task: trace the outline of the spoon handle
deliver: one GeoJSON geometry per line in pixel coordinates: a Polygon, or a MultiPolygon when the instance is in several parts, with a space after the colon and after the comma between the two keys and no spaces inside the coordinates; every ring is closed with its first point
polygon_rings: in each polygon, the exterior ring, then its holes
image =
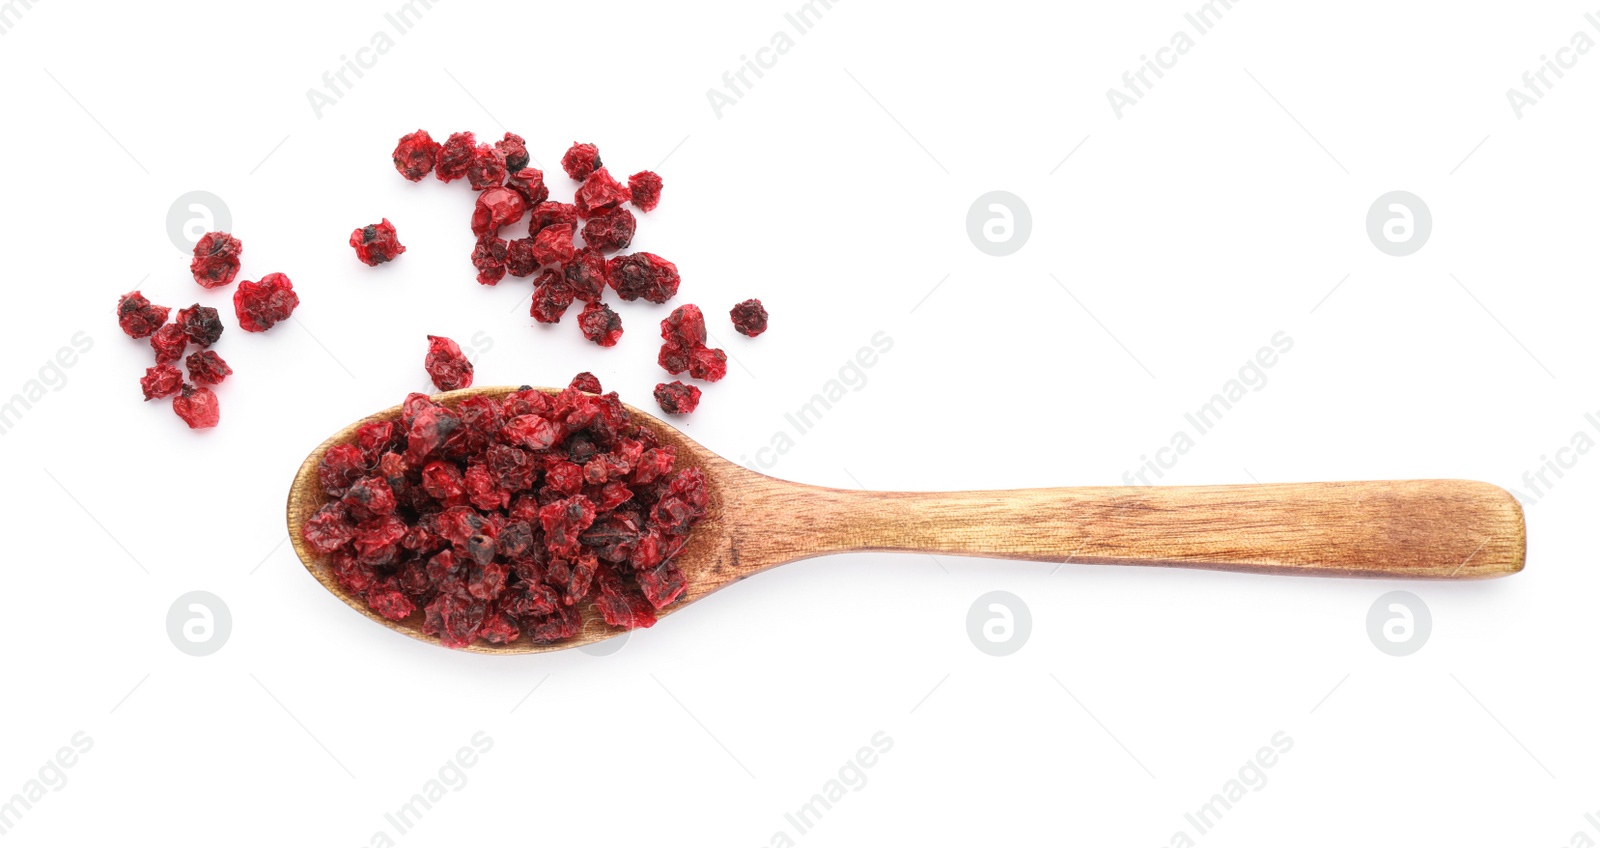
{"type": "Polygon", "coordinates": [[[1480,578],[1501,576],[1522,570],[1525,553],[1525,528],[1521,506],[1507,491],[1486,483],[1458,479],[1180,487],[1098,487],[943,493],[879,493],[810,488],[786,493],[786,510],[797,522],[793,543],[810,551],[889,550],[1063,562],[1165,565],[1250,572],[1408,578],[1480,578]]]}

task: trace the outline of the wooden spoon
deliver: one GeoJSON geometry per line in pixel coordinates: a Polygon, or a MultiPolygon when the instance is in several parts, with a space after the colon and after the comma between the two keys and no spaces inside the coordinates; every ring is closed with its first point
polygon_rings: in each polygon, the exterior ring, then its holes
{"type": "MultiPolygon", "coordinates": [[[[787,482],[740,467],[707,450],[671,426],[631,406],[630,413],[677,451],[679,463],[701,467],[708,482],[710,509],[676,559],[687,579],[685,597],[659,614],[673,613],[723,587],[774,566],[831,553],[858,551],[917,552],[1055,562],[1156,565],[1277,574],[1456,579],[1505,576],[1523,569],[1526,531],[1520,505],[1507,491],[1483,482],[1434,480],[1168,487],[1095,487],[937,493],[839,490],[787,482]]],[[[329,499],[317,483],[317,463],[331,446],[349,441],[365,421],[399,419],[398,405],[340,430],[308,456],[293,481],[287,511],[289,536],[302,562],[327,590],[370,619],[411,637],[437,644],[439,639],[423,634],[421,612],[399,623],[384,619],[338,585],[325,560],[302,542],[301,524],[329,499]]],[[[503,647],[478,642],[465,650],[483,653],[535,653],[592,644],[623,631],[605,624],[591,605],[578,636],[556,644],[535,644],[524,638],[503,647]]],[[[449,406],[475,394],[498,398],[516,390],[512,387],[479,387],[435,396],[449,406]]]]}

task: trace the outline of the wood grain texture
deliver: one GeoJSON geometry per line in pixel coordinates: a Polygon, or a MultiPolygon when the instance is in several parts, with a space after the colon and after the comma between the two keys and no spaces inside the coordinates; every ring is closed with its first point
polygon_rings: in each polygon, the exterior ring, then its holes
{"type": "MultiPolygon", "coordinates": [[[[1525,533],[1522,508],[1509,493],[1487,483],[1458,480],[1432,480],[1177,487],[1095,487],[942,493],[868,492],[822,488],[778,480],[730,463],[647,413],[631,407],[630,412],[678,451],[680,464],[697,465],[707,474],[710,510],[677,559],[688,583],[685,598],[660,614],[670,614],[723,587],[771,567],[823,554],[857,551],[904,551],[1056,562],[1155,565],[1269,573],[1429,579],[1496,577],[1518,572],[1524,565],[1525,533]]],[[[345,427],[308,455],[291,486],[287,513],[290,538],[303,563],[325,588],[368,618],[404,634],[438,644],[421,632],[421,613],[403,622],[386,621],[336,584],[325,561],[301,542],[301,524],[328,500],[317,483],[316,467],[327,448],[350,440],[366,420],[399,418],[398,406],[345,427]]],[[[467,650],[484,653],[530,653],[579,646],[617,635],[590,607],[578,637],[555,645],[535,645],[524,639],[507,646],[475,645],[467,650]]],[[[515,387],[483,387],[435,396],[448,405],[472,395],[503,396],[515,387]]]]}

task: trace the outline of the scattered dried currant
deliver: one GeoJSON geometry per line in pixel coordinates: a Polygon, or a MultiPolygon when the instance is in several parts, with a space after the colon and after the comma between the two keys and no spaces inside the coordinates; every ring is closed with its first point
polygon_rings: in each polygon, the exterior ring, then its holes
{"type": "Polygon", "coordinates": [[[359,260],[369,266],[375,266],[385,263],[406,252],[406,247],[399,242],[395,227],[385,218],[379,223],[356,229],[350,235],[349,244],[354,249],[359,260]]]}
{"type": "Polygon", "coordinates": [[[509,174],[506,181],[506,185],[519,193],[530,209],[538,204],[547,200],[549,196],[549,188],[545,185],[542,171],[535,168],[524,167],[509,174]]]}
{"type": "Polygon", "coordinates": [[[680,283],[679,272],[674,264],[654,254],[645,252],[614,256],[608,261],[607,276],[609,282],[623,300],[632,301],[641,298],[653,303],[663,304],[677,294],[680,283]]]}
{"type": "Polygon", "coordinates": [[[563,270],[565,280],[574,297],[587,302],[597,302],[603,296],[606,285],[606,261],[597,249],[585,246],[571,261],[566,264],[563,270]]]}
{"type": "Polygon", "coordinates": [[[428,335],[429,349],[425,359],[425,368],[436,387],[441,391],[451,391],[472,386],[473,367],[456,343],[450,338],[428,335]]]}
{"type": "Polygon", "coordinates": [[[480,236],[492,233],[497,234],[500,229],[521,220],[527,210],[527,204],[523,196],[514,189],[508,186],[496,185],[483,190],[477,199],[471,222],[471,227],[474,234],[480,236]]]}
{"type": "Polygon", "coordinates": [[[688,370],[691,377],[709,382],[719,381],[725,377],[727,368],[726,363],[726,355],[723,350],[706,347],[702,347],[690,352],[688,370]]]}
{"type": "Polygon", "coordinates": [[[263,332],[289,317],[300,303],[289,277],[277,272],[265,275],[259,282],[242,281],[234,294],[233,301],[240,328],[248,332],[263,332]]]}
{"type": "Polygon", "coordinates": [[[216,352],[209,350],[204,350],[189,355],[185,361],[189,376],[194,383],[202,385],[217,385],[234,372],[216,352]]]}
{"type": "Polygon", "coordinates": [[[185,422],[190,429],[205,429],[215,427],[221,418],[216,396],[209,388],[184,385],[173,402],[173,408],[176,415],[185,422]]]}
{"type": "Polygon", "coordinates": [[[530,218],[530,236],[537,236],[539,232],[548,227],[564,224],[575,226],[578,220],[578,211],[575,205],[546,200],[537,204],[532,208],[530,218]]]}
{"type": "Polygon", "coordinates": [[[539,323],[557,324],[575,299],[563,276],[552,270],[547,270],[536,277],[531,314],[539,323]]]}
{"type": "Polygon", "coordinates": [[[631,203],[637,208],[645,212],[651,211],[658,205],[663,185],[661,177],[653,172],[649,171],[641,171],[630,176],[628,181],[631,203]]]}
{"type": "Polygon", "coordinates": [[[507,168],[504,155],[494,147],[487,145],[477,145],[465,176],[474,190],[482,190],[503,184],[507,175],[507,168]]]}
{"type": "Polygon", "coordinates": [[[680,381],[659,384],[655,387],[654,396],[660,408],[668,414],[690,414],[697,408],[701,395],[701,390],[697,387],[686,384],[680,381]]]}
{"type": "Polygon", "coordinates": [[[393,153],[393,162],[396,169],[406,179],[414,182],[419,181],[433,170],[440,151],[440,145],[424,130],[419,130],[401,137],[393,153]]]}
{"type": "Polygon", "coordinates": [[[530,158],[524,138],[508,131],[502,140],[495,143],[495,148],[501,155],[506,169],[510,172],[520,171],[528,165],[530,158]]]}
{"type": "Polygon", "coordinates": [[[754,337],[761,335],[767,329],[768,319],[768,314],[764,307],[759,299],[749,299],[738,304],[730,310],[730,317],[737,331],[747,336],[754,337]]]}
{"type": "Polygon", "coordinates": [[[239,270],[242,245],[238,239],[227,233],[211,232],[202,236],[196,243],[191,264],[191,272],[197,283],[206,288],[223,287],[233,282],[239,270]]]}
{"type": "Polygon", "coordinates": [[[154,305],[138,291],[133,291],[122,296],[118,301],[117,312],[119,327],[129,336],[136,339],[149,337],[166,323],[170,311],[168,307],[154,305]]]}
{"type": "Polygon", "coordinates": [[[577,253],[577,248],[574,242],[575,226],[564,223],[551,225],[541,229],[535,237],[532,251],[535,259],[542,265],[564,265],[573,260],[577,253]]]}
{"type": "Polygon", "coordinates": [[[477,281],[483,285],[495,285],[504,278],[507,271],[506,263],[509,245],[507,241],[492,234],[484,234],[477,239],[472,255],[472,263],[478,272],[477,281]]]}
{"type": "Polygon", "coordinates": [[[570,388],[597,395],[602,393],[603,389],[597,377],[590,372],[579,372],[569,384],[570,388]]]}
{"type": "Polygon", "coordinates": [[[575,204],[581,217],[593,217],[593,215],[630,199],[629,190],[614,179],[605,168],[601,167],[589,175],[575,193],[575,204]]]}
{"type": "Polygon", "coordinates": [[[706,325],[702,311],[695,304],[685,304],[674,310],[660,325],[662,338],[669,344],[692,349],[705,345],[707,337],[706,325]]]}
{"type": "Polygon", "coordinates": [[[623,332],[621,318],[607,305],[598,301],[586,303],[579,317],[579,325],[583,335],[590,340],[603,347],[612,347],[617,343],[623,332]]]}
{"type": "Polygon", "coordinates": [[[636,217],[626,208],[618,206],[589,218],[582,229],[581,234],[587,246],[609,253],[626,248],[630,245],[636,228],[636,217]]]}
{"type": "Polygon", "coordinates": [[[564,155],[561,161],[562,168],[569,177],[576,181],[582,181],[588,178],[602,164],[597,146],[591,144],[574,142],[564,155]]]}
{"type": "Polygon", "coordinates": [[[174,323],[182,327],[190,342],[201,347],[209,347],[218,341],[224,329],[217,309],[195,303],[191,307],[178,310],[174,323]]]}
{"type": "Polygon", "coordinates": [[[508,274],[515,277],[529,277],[539,270],[540,264],[534,254],[533,249],[534,240],[531,238],[509,239],[504,263],[508,274]]]}
{"type": "Polygon", "coordinates": [[[188,337],[185,333],[183,327],[176,323],[165,325],[150,336],[150,342],[155,355],[155,359],[158,364],[172,363],[181,359],[189,343],[188,337]]]}
{"type": "Polygon", "coordinates": [[[474,135],[471,131],[453,133],[442,146],[436,158],[435,175],[440,181],[447,183],[466,177],[469,168],[473,163],[477,148],[477,143],[474,135]]]}
{"type": "Polygon", "coordinates": [[[145,376],[139,380],[145,401],[168,397],[177,393],[183,386],[183,373],[176,367],[170,364],[160,364],[146,370],[145,376]]]}

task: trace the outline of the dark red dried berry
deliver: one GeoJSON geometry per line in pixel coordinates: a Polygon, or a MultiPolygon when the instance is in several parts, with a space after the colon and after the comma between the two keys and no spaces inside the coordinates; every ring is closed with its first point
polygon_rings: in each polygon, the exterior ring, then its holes
{"type": "Polygon", "coordinates": [[[663,411],[670,414],[687,414],[693,412],[697,407],[701,397],[701,390],[697,387],[686,384],[680,381],[674,381],[670,383],[660,383],[655,387],[654,396],[658,404],[663,411]]]}
{"type": "Polygon", "coordinates": [[[196,243],[191,264],[191,272],[197,283],[207,288],[215,288],[225,286],[233,282],[239,270],[242,246],[240,241],[226,232],[210,232],[201,237],[196,243]]]}
{"type": "Polygon", "coordinates": [[[508,241],[505,263],[507,273],[515,277],[527,277],[538,271],[540,264],[533,252],[534,239],[530,238],[521,238],[508,241]]]}
{"type": "Polygon", "coordinates": [[[574,142],[562,158],[561,164],[566,174],[573,180],[580,181],[587,179],[602,163],[597,147],[592,144],[574,142]]]}
{"type": "Polygon", "coordinates": [[[587,246],[609,253],[626,248],[630,245],[636,228],[636,220],[633,214],[625,208],[619,206],[588,218],[581,232],[587,246]]]}
{"type": "Polygon", "coordinates": [[[617,343],[623,333],[620,317],[607,305],[601,302],[596,301],[586,304],[579,317],[579,325],[583,335],[590,340],[603,347],[612,347],[617,343]]]}
{"type": "Polygon", "coordinates": [[[354,249],[359,260],[369,266],[375,266],[385,263],[406,252],[405,246],[399,242],[395,227],[385,218],[379,223],[356,229],[350,235],[349,244],[354,249]]]}
{"type": "Polygon", "coordinates": [[[492,186],[481,192],[477,200],[471,221],[471,227],[474,234],[480,236],[491,233],[498,233],[500,229],[521,220],[527,209],[527,204],[522,195],[512,188],[505,186],[492,186]]]}
{"type": "Polygon", "coordinates": [[[702,311],[695,304],[685,304],[674,310],[660,325],[662,338],[669,344],[692,350],[705,344],[707,337],[706,325],[702,311]]]}
{"type": "Polygon", "coordinates": [[[509,246],[507,241],[492,234],[486,234],[478,238],[471,257],[472,263],[478,272],[477,280],[480,284],[493,286],[503,279],[507,271],[506,263],[509,246]]]}
{"type": "Polygon", "coordinates": [[[182,357],[190,341],[182,328],[177,322],[163,326],[150,336],[150,343],[155,355],[155,359],[158,364],[164,364],[176,362],[182,357]]]}
{"type": "Polygon", "coordinates": [[[434,169],[435,163],[440,151],[440,145],[424,130],[419,130],[401,137],[393,153],[393,162],[396,169],[406,179],[414,182],[419,181],[434,169]]]}
{"type": "Polygon", "coordinates": [[[542,265],[564,265],[572,260],[577,254],[577,248],[573,239],[576,228],[571,224],[555,224],[541,229],[535,237],[532,251],[535,259],[542,265]]]}
{"type": "Polygon", "coordinates": [[[511,172],[507,178],[506,185],[519,193],[523,198],[529,208],[547,200],[549,196],[549,190],[544,181],[543,173],[539,169],[527,167],[511,172]]]}
{"type": "Polygon", "coordinates": [[[202,385],[218,385],[226,378],[234,372],[218,354],[210,350],[204,350],[189,355],[185,361],[189,376],[194,383],[202,385]]]}
{"type": "Polygon", "coordinates": [[[162,327],[166,322],[170,311],[168,307],[153,305],[137,290],[121,296],[117,308],[118,323],[123,332],[135,339],[148,337],[162,327]]]}
{"type": "Polygon", "coordinates": [[[631,203],[642,211],[647,212],[651,211],[658,205],[663,185],[661,177],[653,172],[649,171],[641,171],[630,176],[628,181],[631,203]]]}
{"type": "Polygon", "coordinates": [[[669,373],[674,375],[681,374],[689,369],[689,358],[693,349],[669,342],[663,345],[658,355],[658,364],[669,373]]]}
{"type": "Polygon", "coordinates": [[[563,269],[564,277],[575,298],[588,302],[596,302],[603,296],[606,285],[606,261],[597,249],[585,247],[563,269]]]}
{"type": "Polygon", "coordinates": [[[263,332],[278,323],[289,318],[300,303],[289,277],[277,272],[265,275],[259,282],[242,281],[233,297],[236,316],[242,329],[248,332],[263,332]]]}
{"type": "Polygon", "coordinates": [[[537,236],[539,232],[548,227],[563,224],[575,226],[578,220],[578,213],[576,205],[547,200],[537,204],[532,208],[530,216],[530,236],[537,236]]]}
{"type": "Polygon", "coordinates": [[[191,342],[202,347],[208,347],[219,341],[224,329],[217,309],[196,303],[190,307],[179,310],[175,318],[175,323],[182,327],[191,342]]]}
{"type": "Polygon", "coordinates": [[[545,271],[536,279],[531,314],[538,322],[551,324],[558,323],[575,298],[562,275],[552,271],[545,271]]]}
{"type": "Polygon", "coordinates": [[[183,373],[176,367],[170,364],[160,364],[148,369],[140,381],[141,387],[145,401],[168,397],[176,393],[183,387],[183,373]]]}
{"type": "Polygon", "coordinates": [[[504,183],[507,175],[507,167],[504,155],[494,147],[487,145],[477,145],[472,160],[467,169],[466,176],[473,189],[481,191],[504,183]]]}
{"type": "Polygon", "coordinates": [[[425,368],[437,388],[442,391],[451,391],[472,386],[473,367],[456,343],[450,338],[428,335],[429,349],[425,359],[425,368]]]}
{"type": "Polygon", "coordinates": [[[767,330],[768,314],[764,307],[759,299],[749,299],[738,304],[730,310],[730,317],[737,331],[752,338],[758,336],[767,330]]]}
{"type": "Polygon", "coordinates": [[[646,251],[612,257],[608,262],[607,276],[609,282],[623,300],[632,301],[641,298],[653,303],[664,303],[676,295],[681,280],[675,264],[646,251]]]}
{"type": "Polygon", "coordinates": [[[203,429],[215,427],[219,423],[220,413],[216,396],[209,388],[184,385],[173,403],[174,413],[187,424],[190,429],[203,429]]]}
{"type": "Polygon", "coordinates": [[[709,382],[719,381],[725,377],[727,368],[726,363],[726,355],[723,350],[706,347],[700,347],[690,353],[688,369],[691,377],[709,382]]]}
{"type": "Polygon", "coordinates": [[[575,193],[574,201],[581,217],[591,217],[600,212],[630,199],[629,191],[614,179],[605,168],[601,167],[589,175],[575,193]]]}
{"type": "Polygon", "coordinates": [[[511,172],[519,171],[528,166],[530,158],[524,138],[508,131],[502,140],[495,143],[495,149],[501,154],[506,169],[511,172]]]}
{"type": "Polygon", "coordinates": [[[448,183],[465,177],[469,168],[473,163],[477,147],[477,143],[474,135],[471,131],[453,133],[442,146],[437,156],[435,171],[435,175],[439,180],[448,183]]]}
{"type": "Polygon", "coordinates": [[[589,371],[578,373],[569,384],[569,388],[593,394],[601,394],[603,390],[597,377],[589,371]]]}

